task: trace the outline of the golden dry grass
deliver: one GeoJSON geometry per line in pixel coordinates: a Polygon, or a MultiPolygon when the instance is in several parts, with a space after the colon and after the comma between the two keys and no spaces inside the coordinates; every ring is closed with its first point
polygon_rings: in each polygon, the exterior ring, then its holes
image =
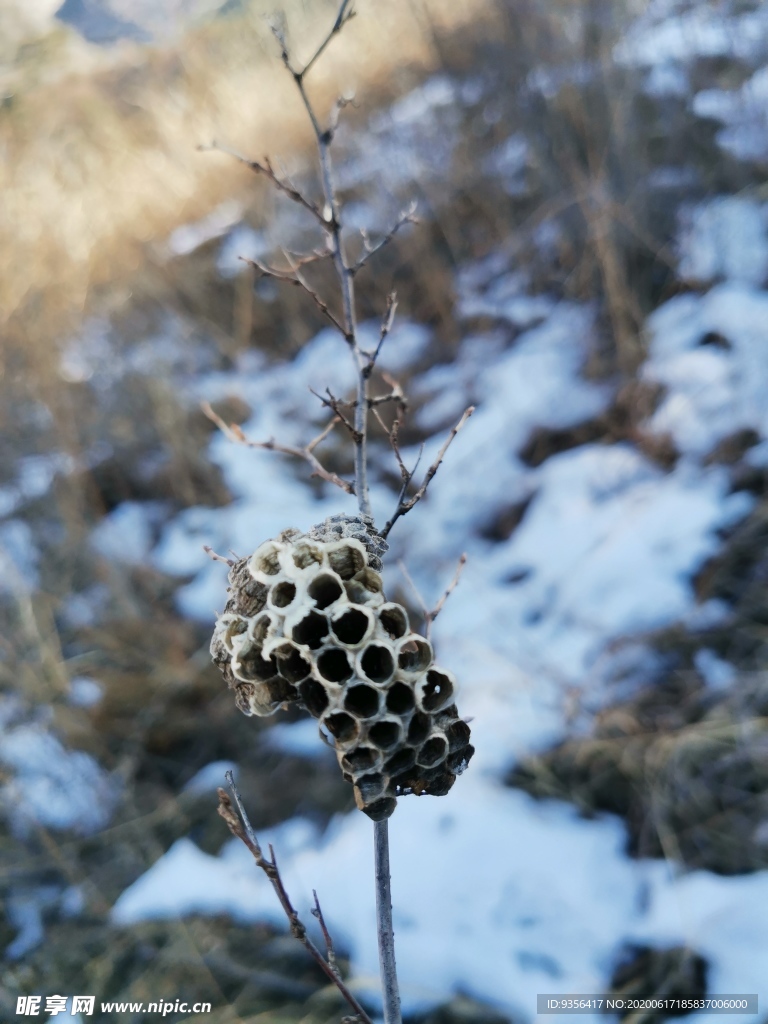
{"type": "MultiPolygon", "coordinates": [[[[6,73],[5,92],[13,94],[0,113],[0,253],[0,308],[3,318],[32,337],[62,328],[61,316],[86,309],[96,287],[128,280],[141,263],[143,247],[166,236],[179,223],[202,216],[223,199],[240,191],[248,173],[223,156],[197,153],[196,145],[217,138],[261,158],[267,152],[288,157],[309,144],[307,124],[291,81],[280,65],[265,15],[273,6],[258,0],[244,14],[224,18],[187,33],[173,49],[126,44],[106,67],[104,55],[59,31],[22,52],[16,66],[6,73]]],[[[318,64],[310,84],[321,106],[352,84],[360,93],[385,88],[397,69],[407,65],[428,67],[437,61],[430,35],[433,27],[450,28],[475,18],[488,1],[388,0],[356,19],[334,43],[332,59],[318,64]]],[[[333,17],[336,2],[322,2],[309,14],[305,4],[295,0],[286,7],[299,53],[307,53],[333,17]]]]}

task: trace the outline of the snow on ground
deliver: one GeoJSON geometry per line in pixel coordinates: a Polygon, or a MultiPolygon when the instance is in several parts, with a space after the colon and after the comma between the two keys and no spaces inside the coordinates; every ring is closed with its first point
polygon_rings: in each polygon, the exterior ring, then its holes
{"type": "Polygon", "coordinates": [[[23,834],[36,824],[55,829],[71,829],[85,835],[96,832],[105,827],[117,801],[119,789],[117,782],[105,772],[90,755],[81,751],[68,751],[46,728],[44,722],[27,722],[12,724],[18,713],[8,704],[4,709],[9,713],[0,715],[0,762],[6,770],[0,790],[0,805],[14,829],[23,834]]]}
{"type": "Polygon", "coordinates": [[[19,595],[28,593],[34,589],[38,581],[37,566],[39,562],[39,554],[29,525],[22,520],[14,518],[0,521],[0,595],[19,595]]]}
{"type": "Polygon", "coordinates": [[[768,115],[766,106],[768,99],[768,67],[761,67],[739,88],[731,90],[715,89],[701,90],[693,99],[692,110],[700,117],[714,118],[725,126],[718,132],[717,139],[722,148],[740,160],[764,161],[768,156],[768,115]]]}
{"type": "Polygon", "coordinates": [[[651,95],[689,99],[692,112],[699,117],[713,119],[723,124],[716,138],[723,150],[742,161],[764,161],[768,155],[768,66],[768,9],[765,4],[741,5],[724,1],[702,4],[689,4],[683,0],[653,0],[623,35],[613,53],[619,63],[647,70],[645,89],[651,95]],[[724,88],[719,85],[691,94],[690,73],[696,61],[705,59],[738,61],[749,73],[743,83],[724,88]]]}
{"type": "MultiPolygon", "coordinates": [[[[632,862],[623,852],[623,829],[616,819],[582,820],[572,808],[554,802],[541,804],[468,771],[447,800],[403,799],[391,824],[394,919],[403,1008],[413,1012],[460,990],[532,1020],[538,992],[601,993],[619,948],[634,941],[663,946],[686,943],[711,961],[710,992],[766,994],[763,964],[768,928],[763,909],[768,892],[768,872],[741,878],[721,878],[702,871],[678,878],[664,861],[632,862]]],[[[353,951],[355,989],[375,998],[377,983],[371,825],[359,814],[335,819],[323,837],[299,819],[262,833],[260,840],[276,847],[285,884],[301,914],[310,921],[311,891],[315,888],[336,941],[353,951]]],[[[187,913],[229,913],[240,922],[267,918],[280,926],[284,920],[269,885],[242,844],[232,840],[217,858],[203,853],[190,840],[182,839],[116,902],[112,919],[122,925],[187,913]]],[[[585,1014],[585,1024],[605,1019],[585,1014]]],[[[553,1015],[553,1024],[570,1018],[553,1015]]]]}
{"type": "Polygon", "coordinates": [[[168,252],[174,256],[186,255],[211,240],[225,234],[241,222],[243,215],[243,208],[241,203],[235,200],[228,200],[218,206],[205,217],[194,223],[182,225],[173,231],[167,242],[168,252]]]}
{"type": "MultiPolygon", "coordinates": [[[[500,776],[516,757],[561,738],[573,687],[600,687],[611,639],[696,616],[690,577],[719,546],[718,531],[750,511],[751,497],[730,494],[726,472],[698,461],[724,433],[745,422],[768,435],[764,406],[766,296],[744,281],[719,284],[705,295],[674,298],[651,319],[652,350],[646,373],[670,388],[649,429],[670,430],[687,457],[665,474],[629,445],[587,445],[555,455],[533,470],[517,456],[534,427],[568,427],[605,410],[612,390],[581,377],[593,329],[592,309],[525,294],[525,279],[494,261],[464,276],[464,314],[490,313],[521,331],[511,345],[496,334],[468,336],[454,366],[435,365],[418,378],[421,425],[433,430],[424,466],[468,401],[479,407],[445,460],[426,501],[393,531],[393,555],[404,554],[421,590],[437,597],[462,549],[471,556],[464,577],[434,628],[438,655],[461,679],[460,709],[472,718],[476,758],[445,800],[402,798],[391,825],[397,939],[405,1005],[414,1010],[462,989],[532,1019],[537,992],[598,992],[604,988],[624,942],[687,943],[711,960],[714,991],[767,993],[759,949],[768,936],[759,903],[768,872],[736,880],[701,874],[677,877],[664,862],[633,862],[624,854],[624,830],[616,818],[582,822],[569,805],[536,802],[501,785],[500,776]],[[518,502],[528,502],[522,522],[505,542],[481,536],[489,517],[518,502]],[[701,407],[707,392],[690,386],[694,369],[675,370],[675,359],[702,360],[715,359],[716,403],[701,407]],[[706,332],[723,333],[731,348],[699,344],[706,332]],[[667,405],[684,398],[687,414],[674,417],[667,405]],[[730,906],[738,927],[717,928],[730,906]]],[[[290,524],[305,528],[352,503],[327,490],[319,497],[305,485],[306,469],[271,453],[248,451],[216,437],[210,448],[236,498],[228,509],[189,509],[170,524],[153,556],[162,569],[197,575],[179,594],[183,611],[209,620],[225,600],[225,568],[200,560],[201,543],[245,553],[290,524]]],[[[356,985],[375,992],[376,963],[369,822],[355,813],[335,820],[323,836],[298,818],[262,836],[275,844],[291,894],[304,912],[313,886],[319,890],[326,916],[351,953],[356,985]]],[[[212,858],[182,839],[118,900],[114,920],[124,925],[146,917],[228,912],[241,919],[280,918],[272,892],[237,843],[212,858]]],[[[235,391],[253,403],[254,415],[244,429],[251,437],[305,441],[319,425],[308,420],[307,385],[341,391],[352,383],[346,353],[334,334],[323,331],[292,363],[271,365],[256,355],[229,374],[205,377],[195,390],[212,399],[235,391]]],[[[274,746],[311,757],[314,723],[275,726],[274,746]]],[[[406,323],[401,336],[413,346],[402,362],[422,360],[429,340],[406,323]]],[[[727,685],[724,667],[703,656],[711,686],[727,685]]],[[[391,507],[392,496],[377,486],[373,495],[378,517],[391,507]]],[[[402,582],[389,567],[386,585],[402,582]]],[[[396,333],[389,351],[400,356],[396,333]]]]}
{"type": "Polygon", "coordinates": [[[101,519],[91,533],[90,538],[91,546],[104,558],[128,564],[140,564],[146,561],[153,544],[154,525],[163,517],[166,508],[161,502],[150,502],[124,501],[101,519]]]}
{"type": "Polygon", "coordinates": [[[232,761],[220,760],[208,764],[194,775],[184,786],[184,792],[194,795],[199,795],[214,791],[225,783],[226,771],[232,771],[237,779],[237,765],[232,761]]]}
{"type": "Polygon", "coordinates": [[[756,4],[754,9],[739,11],[737,5],[724,2],[690,4],[683,0],[652,0],[623,36],[613,54],[618,62],[645,67],[685,67],[696,58],[728,57],[748,61],[756,61],[766,56],[766,33],[768,29],[768,13],[763,5],[756,4]]]}
{"type": "Polygon", "coordinates": [[[708,284],[723,278],[759,287],[768,280],[768,212],[765,205],[743,197],[721,196],[683,211],[679,246],[680,252],[679,273],[682,278],[700,284],[708,284]]]}
{"type": "Polygon", "coordinates": [[[643,371],[646,377],[666,385],[666,395],[651,420],[651,427],[661,433],[669,433],[680,451],[693,456],[706,456],[719,441],[738,430],[752,427],[762,437],[768,436],[768,331],[768,293],[738,283],[724,282],[703,295],[687,294],[673,298],[653,313],[648,322],[651,338],[651,357],[643,371]]]}
{"type": "MultiPolygon", "coordinates": [[[[616,942],[622,940],[640,899],[633,866],[621,854],[622,830],[617,821],[581,822],[572,809],[534,803],[530,798],[468,773],[459,783],[464,791],[459,800],[404,799],[391,824],[391,853],[394,875],[394,924],[404,1006],[413,1011],[460,989],[530,1016],[537,991],[600,991],[616,942]]],[[[288,889],[305,911],[314,886],[337,941],[354,950],[355,975],[361,988],[373,994],[377,986],[371,823],[356,814],[336,819],[322,838],[309,829],[297,836],[297,822],[262,837],[275,845],[288,889]]],[[[214,913],[225,907],[241,921],[264,917],[282,924],[271,890],[244,847],[230,842],[219,858],[206,856],[188,840],[180,840],[114,907],[115,923],[128,924],[145,918],[173,916],[181,910],[214,913]]]]}

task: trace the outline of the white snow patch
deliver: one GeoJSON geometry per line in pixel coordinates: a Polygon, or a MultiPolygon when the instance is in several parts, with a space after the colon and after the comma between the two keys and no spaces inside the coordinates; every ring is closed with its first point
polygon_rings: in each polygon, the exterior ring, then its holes
{"type": "Polygon", "coordinates": [[[241,221],[243,214],[242,204],[235,200],[229,200],[221,204],[200,220],[174,229],[167,242],[167,248],[171,255],[176,256],[187,255],[207,242],[222,235],[241,221]]]}
{"type": "Polygon", "coordinates": [[[241,223],[236,226],[225,238],[222,242],[217,259],[217,270],[224,278],[231,278],[235,277],[244,271],[247,265],[243,260],[250,260],[263,259],[270,251],[271,247],[266,237],[262,232],[256,231],[248,225],[241,223]]]}
{"type": "Polygon", "coordinates": [[[510,195],[524,195],[527,191],[527,184],[525,176],[529,159],[529,145],[524,135],[518,132],[511,135],[501,143],[485,158],[483,166],[487,174],[501,178],[505,191],[510,195]]]}
{"type": "Polygon", "coordinates": [[[25,833],[32,822],[56,829],[70,829],[85,835],[99,831],[107,824],[118,797],[118,785],[87,752],[66,750],[59,741],[37,724],[21,725],[0,734],[0,759],[14,774],[0,789],[0,801],[8,812],[13,809],[12,826],[25,833]]]}
{"type": "MultiPolygon", "coordinates": [[[[768,925],[761,910],[768,895],[768,871],[744,878],[719,878],[702,872],[676,879],[664,862],[633,862],[623,853],[624,831],[616,819],[581,820],[572,808],[559,803],[537,803],[521,793],[494,787],[477,774],[459,780],[465,795],[458,803],[405,797],[390,825],[394,913],[401,991],[406,1012],[415,1012],[457,990],[491,1001],[529,1021],[534,1018],[537,992],[598,992],[604,990],[619,947],[630,939],[660,944],[682,941],[712,959],[717,992],[766,992],[762,956],[768,937],[768,925]]],[[[339,946],[351,949],[355,987],[375,997],[377,978],[375,911],[370,874],[373,859],[370,823],[358,814],[335,819],[324,837],[298,819],[258,836],[263,844],[272,843],[280,856],[282,877],[300,914],[310,922],[311,890],[317,888],[326,918],[339,946]]],[[[255,870],[248,850],[234,840],[216,858],[208,855],[183,838],[120,897],[112,912],[116,925],[196,913],[228,913],[239,922],[266,918],[284,926],[284,916],[265,877],[255,870]]],[[[599,1016],[585,1015],[584,1020],[597,1024],[599,1016]]],[[[553,1016],[553,1024],[570,1018],[553,1016]]]]}
{"type": "MultiPolygon", "coordinates": [[[[190,839],[184,838],[177,841],[154,865],[120,896],[112,910],[112,920],[118,925],[130,925],[142,920],[160,919],[194,913],[209,914],[228,913],[237,921],[253,920],[258,910],[254,898],[258,899],[261,877],[251,855],[237,840],[226,845],[219,857],[204,854],[190,839]],[[246,857],[240,855],[241,849],[245,851],[246,857]]],[[[281,852],[281,859],[292,856],[317,840],[316,829],[303,819],[296,818],[258,836],[266,850],[270,842],[281,852]]]]}
{"type": "Polygon", "coordinates": [[[69,700],[71,704],[77,707],[88,708],[93,707],[99,703],[103,697],[104,689],[103,685],[96,680],[89,677],[81,676],[76,676],[70,682],[70,689],[69,700]]]}
{"type": "Polygon", "coordinates": [[[91,532],[90,543],[99,554],[108,559],[128,564],[139,564],[146,561],[153,545],[155,526],[164,509],[163,503],[149,502],[124,501],[103,518],[91,532]]]}
{"type": "Polygon", "coordinates": [[[669,433],[680,451],[697,456],[707,455],[718,441],[740,429],[751,428],[768,437],[768,327],[768,294],[739,284],[724,283],[713,288],[705,296],[691,294],[675,297],[653,313],[647,322],[652,337],[650,358],[643,370],[643,376],[666,385],[666,395],[650,421],[651,428],[661,433],[669,433]]]}
{"type": "Polygon", "coordinates": [[[684,279],[700,283],[710,283],[720,278],[757,286],[763,284],[768,276],[768,218],[765,206],[749,199],[729,196],[714,199],[683,211],[678,242],[680,253],[679,272],[684,279]]]}
{"type": "Polygon", "coordinates": [[[6,913],[10,925],[18,931],[13,941],[6,947],[5,955],[8,960],[17,960],[42,943],[44,936],[42,912],[55,903],[60,892],[58,886],[41,886],[36,888],[10,892],[7,900],[6,913]]]}
{"type": "Polygon", "coordinates": [[[37,568],[39,555],[29,524],[18,519],[10,519],[0,523],[0,595],[19,595],[28,593],[36,587],[38,582],[37,568]]]}
{"type": "Polygon", "coordinates": [[[661,869],[649,875],[649,914],[635,934],[638,941],[652,940],[659,945],[687,944],[706,958],[710,965],[707,982],[709,993],[757,993],[762,1007],[768,994],[765,967],[765,951],[768,947],[768,919],[764,912],[768,895],[768,871],[733,877],[721,877],[703,870],[681,875],[671,884],[661,869]]]}
{"type": "Polygon", "coordinates": [[[718,143],[727,151],[739,159],[761,161],[768,159],[768,67],[762,67],[739,88],[734,90],[711,89],[699,91],[693,99],[692,108],[697,115],[721,121],[724,125],[717,136],[718,143]]]}
{"type": "Polygon", "coordinates": [[[643,15],[636,20],[623,35],[621,42],[614,48],[614,59],[621,63],[650,67],[657,65],[686,65],[700,57],[731,57],[744,60],[756,60],[764,53],[768,19],[765,9],[759,6],[755,10],[736,15],[727,14],[721,4],[693,4],[686,10],[668,0],[654,0],[646,6],[643,15]]]}
{"type": "MultiPolygon", "coordinates": [[[[487,339],[474,340],[456,364],[456,380],[471,387],[476,410],[433,481],[428,504],[405,520],[403,532],[409,532],[408,522],[430,522],[408,545],[418,559],[420,551],[439,565],[476,532],[480,521],[498,509],[529,498],[537,480],[516,458],[535,427],[568,427],[598,414],[610,403],[611,386],[589,383],[579,378],[593,330],[594,314],[590,308],[560,302],[544,322],[520,335],[511,347],[500,353],[491,338],[489,354],[482,352],[487,339]]],[[[444,439],[439,435],[430,442],[422,463],[427,467],[444,439]]],[[[441,377],[431,378],[429,373],[422,378],[421,387],[440,394],[441,377]]]]}
{"type": "Polygon", "coordinates": [[[524,329],[542,321],[551,314],[557,303],[548,295],[530,295],[527,290],[529,277],[522,271],[516,270],[490,278],[490,282],[478,281],[470,277],[459,277],[457,308],[460,316],[465,318],[486,316],[508,321],[514,325],[524,329]]]}
{"type": "Polygon", "coordinates": [[[200,795],[214,791],[219,787],[227,785],[225,776],[227,771],[233,771],[236,781],[238,776],[238,769],[234,762],[226,760],[219,760],[208,764],[198,771],[183,787],[183,792],[195,795],[200,795]]]}
{"type": "Polygon", "coordinates": [[[437,185],[449,178],[453,153],[460,134],[461,106],[473,103],[473,90],[463,90],[447,76],[437,74],[383,111],[376,113],[369,121],[368,132],[355,135],[342,124],[337,139],[344,156],[338,165],[339,185],[345,189],[359,189],[365,193],[365,218],[361,217],[362,208],[358,208],[355,224],[376,231],[388,231],[403,204],[409,204],[413,196],[413,183],[418,182],[420,190],[427,184],[437,185]]]}
{"type": "Polygon", "coordinates": [[[16,479],[10,484],[0,489],[0,516],[9,516],[27,501],[44,496],[50,489],[57,474],[61,472],[71,472],[76,464],[74,458],[64,453],[52,452],[46,454],[34,455],[21,458],[16,462],[16,479]]]}
{"type": "Polygon", "coordinates": [[[737,678],[737,674],[733,665],[716,655],[714,651],[707,648],[702,648],[697,651],[694,657],[694,665],[708,687],[713,690],[726,690],[730,688],[737,678]]]}
{"type": "Polygon", "coordinates": [[[331,755],[331,751],[322,738],[316,720],[307,718],[291,724],[278,722],[263,734],[265,740],[269,746],[278,751],[296,756],[307,758],[316,758],[331,755]]]}

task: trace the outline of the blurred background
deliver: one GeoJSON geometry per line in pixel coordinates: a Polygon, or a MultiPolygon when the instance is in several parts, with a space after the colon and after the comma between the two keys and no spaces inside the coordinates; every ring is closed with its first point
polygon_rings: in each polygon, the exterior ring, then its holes
{"type": "MultiPolygon", "coordinates": [[[[392,531],[386,589],[419,619],[419,601],[396,563],[402,558],[429,607],[439,598],[464,550],[468,568],[434,628],[438,658],[461,679],[460,712],[471,717],[476,757],[447,798],[402,798],[391,822],[393,897],[404,1009],[410,1024],[525,1024],[536,1016],[536,993],[768,994],[768,682],[764,671],[768,628],[768,9],[756,0],[357,0],[358,14],[311,72],[311,93],[324,117],[339,94],[356,96],[344,110],[333,153],[352,249],[366,228],[374,242],[413,199],[419,214],[358,278],[359,319],[374,341],[389,290],[398,291],[398,321],[381,362],[411,396],[403,450],[428,464],[467,404],[477,406],[423,502],[392,531]]],[[[211,1014],[166,1016],[167,1021],[337,1023],[345,1009],[286,929],[267,883],[217,818],[215,788],[233,766],[258,833],[274,843],[291,895],[305,919],[316,887],[354,989],[377,1012],[371,830],[312,723],[293,710],[259,721],[241,716],[208,656],[214,614],[226,603],[226,566],[208,561],[202,546],[243,555],[287,527],[305,529],[354,503],[284,456],[231,446],[199,410],[204,400],[254,438],[306,444],[328,419],[308,388],[346,393],[353,385],[347,351],[302,292],[259,280],[239,256],[270,259],[319,246],[312,221],[231,158],[196,148],[215,140],[282,168],[318,197],[311,134],[268,27],[275,5],[256,0],[0,0],[0,419],[0,757],[1,1017],[14,1020],[18,995],[95,995],[97,1021],[149,1020],[137,1010],[99,1011],[101,1001],[210,1001],[211,1014]]],[[[296,55],[309,56],[337,13],[332,0],[286,0],[283,7],[296,55]]],[[[389,518],[400,478],[384,435],[375,432],[371,454],[376,522],[389,518]]],[[[338,430],[319,449],[331,469],[351,473],[351,448],[338,430]]],[[[334,279],[322,267],[312,280],[335,303],[334,279]]],[[[621,1018],[644,1024],[670,1019],[662,1012],[621,1018]]]]}

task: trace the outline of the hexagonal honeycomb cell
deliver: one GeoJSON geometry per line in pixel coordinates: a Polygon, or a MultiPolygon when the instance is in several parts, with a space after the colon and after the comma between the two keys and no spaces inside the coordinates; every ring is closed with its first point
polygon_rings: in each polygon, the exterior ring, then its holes
{"type": "Polygon", "coordinates": [[[229,570],[229,601],[218,619],[211,643],[212,658],[235,693],[236,705],[247,715],[267,716],[295,702],[318,720],[322,737],[334,747],[344,778],[353,785],[357,806],[376,821],[392,814],[401,795],[445,795],[473,756],[469,726],[460,718],[454,702],[456,687],[454,676],[435,665],[431,643],[411,629],[406,609],[386,599],[379,570],[386,543],[377,533],[370,517],[333,516],[304,535],[292,529],[260,545],[250,558],[239,559],[229,570]]]}

